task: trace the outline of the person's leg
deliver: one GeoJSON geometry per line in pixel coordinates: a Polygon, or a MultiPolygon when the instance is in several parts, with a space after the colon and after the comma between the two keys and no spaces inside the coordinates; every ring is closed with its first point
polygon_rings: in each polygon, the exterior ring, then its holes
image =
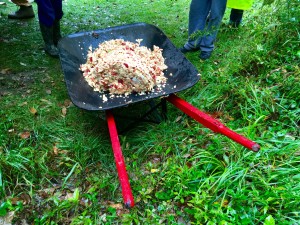
{"type": "Polygon", "coordinates": [[[53,26],[55,19],[55,12],[52,4],[52,0],[36,0],[36,2],[38,6],[38,11],[39,23],[42,36],[45,44],[44,49],[49,55],[54,57],[58,57],[58,49],[55,47],[54,42],[53,35],[54,37],[54,31],[53,26]]]}
{"type": "Polygon", "coordinates": [[[57,46],[58,42],[61,38],[62,37],[61,34],[60,25],[60,21],[63,16],[62,4],[62,0],[52,0],[52,4],[54,9],[55,15],[55,19],[53,24],[53,28],[54,34],[53,38],[55,46],[57,46]]]}
{"type": "Polygon", "coordinates": [[[38,8],[38,13],[39,23],[43,24],[43,25],[48,27],[52,27],[55,19],[55,12],[53,7],[52,2],[51,0],[36,0],[36,1],[38,8]]]}
{"type": "Polygon", "coordinates": [[[199,43],[203,35],[202,31],[204,30],[206,24],[206,20],[209,13],[211,2],[211,0],[192,0],[191,5],[190,3],[189,20],[189,25],[188,30],[189,40],[185,43],[184,48],[188,50],[199,49],[199,43]]]}
{"type": "Polygon", "coordinates": [[[12,0],[12,2],[18,6],[19,6],[19,9],[15,12],[8,14],[8,18],[11,19],[26,19],[33,18],[35,15],[31,4],[26,0],[12,0]]]}
{"type": "Polygon", "coordinates": [[[211,3],[211,9],[208,24],[205,30],[206,35],[205,36],[201,38],[200,47],[201,51],[200,58],[205,59],[209,58],[214,48],[214,43],[223,17],[225,12],[227,0],[212,0],[211,3]]]}
{"type": "Polygon", "coordinates": [[[62,0],[51,0],[55,15],[55,20],[61,20],[63,16],[62,4],[62,0]]]}
{"type": "Polygon", "coordinates": [[[232,27],[237,27],[241,24],[244,10],[237,9],[233,9],[232,7],[230,14],[230,18],[229,25],[234,26],[232,27]]]}

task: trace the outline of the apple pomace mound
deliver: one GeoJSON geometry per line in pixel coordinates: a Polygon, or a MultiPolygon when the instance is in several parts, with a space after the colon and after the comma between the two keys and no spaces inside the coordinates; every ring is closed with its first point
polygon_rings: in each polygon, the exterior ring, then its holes
{"type": "Polygon", "coordinates": [[[117,39],[113,40],[109,40],[99,44],[98,48],[92,50],[91,46],[87,55],[87,63],[80,65],[80,69],[83,73],[85,79],[94,90],[102,93],[107,91],[111,94],[123,94],[127,95],[131,93],[136,93],[143,94],[152,91],[156,88],[161,89],[168,79],[164,76],[163,70],[167,69],[162,54],[162,49],[154,45],[152,50],[144,46],[140,46],[141,39],[137,39],[137,43],[126,41],[122,39],[117,39]]]}

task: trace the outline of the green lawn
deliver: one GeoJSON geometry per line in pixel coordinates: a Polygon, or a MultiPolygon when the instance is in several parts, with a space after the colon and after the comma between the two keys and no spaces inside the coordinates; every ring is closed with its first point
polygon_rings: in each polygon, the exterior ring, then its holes
{"type": "MultiPolygon", "coordinates": [[[[215,117],[234,131],[260,144],[262,149],[257,153],[250,151],[223,135],[214,133],[184,114],[168,103],[168,119],[158,124],[140,123],[128,132],[119,135],[136,206],[130,210],[124,207],[104,112],[95,112],[82,110],[72,104],[69,98],[59,60],[44,54],[42,38],[39,29],[36,4],[33,5],[37,18],[23,21],[7,20],[7,14],[18,8],[7,0],[0,6],[0,204],[0,222],[6,221],[13,224],[202,224],[234,224],[295,225],[300,224],[300,141],[299,137],[300,113],[300,8],[298,0],[279,0],[272,4],[263,6],[262,1],[256,1],[253,8],[245,13],[242,26],[238,29],[231,28],[227,25],[230,9],[227,9],[216,43],[216,48],[211,58],[204,62],[199,61],[198,53],[190,53],[185,56],[199,71],[202,77],[196,85],[177,94],[182,98],[201,110],[215,117]]],[[[139,22],[144,22],[158,26],[178,48],[187,40],[189,0],[110,0],[63,0],[64,15],[61,25],[63,35],[139,22]]],[[[147,106],[147,102],[130,106],[128,110],[141,110],[147,106]]],[[[119,107],[115,112],[124,113],[125,109],[119,107]]]]}

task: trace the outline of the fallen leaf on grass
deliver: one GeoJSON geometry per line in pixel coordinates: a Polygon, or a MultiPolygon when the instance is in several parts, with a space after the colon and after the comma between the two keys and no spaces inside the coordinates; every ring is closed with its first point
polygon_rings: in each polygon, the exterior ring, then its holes
{"type": "Polygon", "coordinates": [[[24,102],[19,105],[19,106],[23,106],[29,104],[26,102],[24,102]]]}
{"type": "Polygon", "coordinates": [[[30,136],[31,135],[29,131],[24,131],[26,132],[22,132],[21,134],[18,135],[23,139],[28,139],[30,136]]]}
{"type": "Polygon", "coordinates": [[[225,115],[225,119],[229,120],[230,121],[234,121],[235,120],[234,117],[227,115],[225,115]]]}
{"type": "Polygon", "coordinates": [[[159,169],[151,169],[151,173],[155,173],[159,171],[159,169]]]}
{"type": "Polygon", "coordinates": [[[59,150],[56,145],[58,143],[55,143],[53,147],[53,151],[54,155],[58,155],[58,152],[59,150]]]}
{"type": "Polygon", "coordinates": [[[175,121],[175,122],[179,122],[181,120],[182,116],[178,116],[175,121]]]}
{"type": "Polygon", "coordinates": [[[89,206],[92,204],[91,200],[85,198],[81,198],[79,204],[82,206],[86,206],[84,207],[89,206]]]}
{"type": "Polygon", "coordinates": [[[72,102],[68,99],[67,98],[64,102],[64,106],[67,108],[71,106],[72,104],[72,102]]]}
{"type": "Polygon", "coordinates": [[[157,157],[155,157],[150,161],[154,164],[156,164],[161,162],[161,158],[157,157]]]}
{"type": "Polygon", "coordinates": [[[227,207],[229,203],[230,202],[226,199],[225,198],[223,202],[222,200],[222,207],[227,207]]]}
{"type": "Polygon", "coordinates": [[[193,166],[192,163],[188,162],[187,161],[186,165],[189,169],[190,168],[193,166]]]}
{"type": "Polygon", "coordinates": [[[31,202],[31,198],[28,194],[24,193],[23,192],[20,196],[21,199],[24,205],[29,204],[31,202]]]}
{"type": "Polygon", "coordinates": [[[189,158],[191,155],[187,153],[188,154],[183,155],[183,158],[189,158]]]}
{"type": "Polygon", "coordinates": [[[56,187],[50,187],[52,188],[48,188],[38,191],[38,192],[40,196],[41,197],[45,197],[45,198],[49,196],[53,196],[55,193],[57,189],[56,187]]]}
{"type": "Polygon", "coordinates": [[[4,68],[6,69],[2,69],[0,73],[6,75],[4,74],[9,74],[10,68],[4,68]]]}
{"type": "Polygon", "coordinates": [[[31,114],[36,115],[37,114],[37,110],[36,109],[32,107],[31,109],[30,107],[30,110],[31,114]]]}
{"type": "Polygon", "coordinates": [[[123,209],[123,205],[120,203],[114,203],[110,202],[109,204],[108,202],[109,207],[111,207],[117,209],[123,209]]]}
{"type": "Polygon", "coordinates": [[[21,201],[21,199],[17,197],[14,197],[10,199],[11,204],[13,205],[17,205],[17,203],[21,201]]]}
{"type": "Polygon", "coordinates": [[[52,102],[46,99],[41,99],[40,101],[44,102],[50,105],[52,104],[52,102]]]}
{"type": "Polygon", "coordinates": [[[221,117],[223,114],[223,112],[219,111],[215,111],[217,112],[208,113],[210,116],[216,119],[221,117]]]}
{"type": "Polygon", "coordinates": [[[65,197],[64,195],[64,200],[72,200],[74,196],[74,194],[72,193],[66,193],[65,197]]]}
{"type": "Polygon", "coordinates": [[[129,209],[117,209],[117,212],[116,213],[118,217],[120,217],[124,214],[128,214],[129,213],[129,209]]]}
{"type": "Polygon", "coordinates": [[[62,112],[62,116],[65,117],[67,113],[67,108],[65,107],[63,107],[61,111],[62,112]]]}
{"type": "Polygon", "coordinates": [[[12,205],[16,205],[19,203],[17,202],[22,202],[24,206],[25,205],[26,205],[30,203],[31,202],[31,198],[28,194],[24,193],[23,193],[19,196],[21,197],[14,197],[10,199],[12,205]]]}
{"type": "Polygon", "coordinates": [[[42,199],[46,199],[49,198],[49,194],[46,192],[42,190],[43,191],[41,191],[38,193],[39,195],[42,199]]]}

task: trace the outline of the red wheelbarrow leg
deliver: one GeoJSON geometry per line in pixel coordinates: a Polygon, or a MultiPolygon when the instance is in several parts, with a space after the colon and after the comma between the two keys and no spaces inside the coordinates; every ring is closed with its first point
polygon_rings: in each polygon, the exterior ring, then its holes
{"type": "Polygon", "coordinates": [[[106,116],[110,135],[112,145],[116,166],[118,172],[119,180],[121,185],[123,198],[125,206],[129,208],[134,206],[134,201],[129,181],[125,165],[124,158],[122,154],[122,152],[119,140],[115,121],[113,115],[111,111],[107,110],[106,112],[106,116]]]}
{"type": "Polygon", "coordinates": [[[255,152],[259,151],[260,147],[258,144],[234,132],[217,120],[211,117],[190,104],[177,96],[175,94],[171,94],[165,99],[167,100],[186,114],[208,128],[215,132],[220,133],[230,138],[236,142],[251,150],[255,152]]]}

